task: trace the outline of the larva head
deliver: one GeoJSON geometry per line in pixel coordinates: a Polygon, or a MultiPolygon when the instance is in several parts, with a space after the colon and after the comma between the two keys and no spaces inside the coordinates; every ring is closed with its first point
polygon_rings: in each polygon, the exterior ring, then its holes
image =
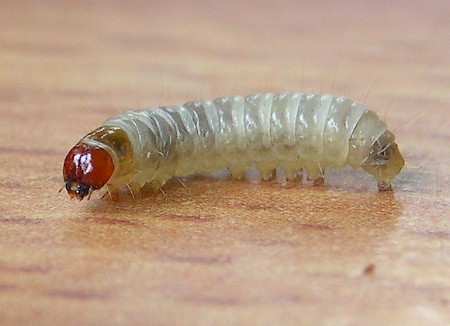
{"type": "Polygon", "coordinates": [[[378,183],[378,187],[380,191],[391,190],[391,181],[402,169],[404,165],[404,159],[400,152],[396,143],[394,134],[387,130],[384,132],[372,146],[370,150],[369,155],[366,161],[362,166],[367,172],[374,176],[378,183]]]}
{"type": "Polygon", "coordinates": [[[114,163],[109,153],[101,147],[80,142],[70,150],[65,159],[63,169],[63,175],[66,189],[71,197],[75,197],[80,200],[89,195],[95,190],[102,188],[110,178],[114,171],[114,163]]]}

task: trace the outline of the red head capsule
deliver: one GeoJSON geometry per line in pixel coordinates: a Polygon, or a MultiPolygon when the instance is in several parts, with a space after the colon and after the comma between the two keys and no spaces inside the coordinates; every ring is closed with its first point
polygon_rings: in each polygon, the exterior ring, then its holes
{"type": "Polygon", "coordinates": [[[113,161],[109,153],[104,149],[98,146],[83,143],[79,143],[70,150],[65,159],[63,169],[63,175],[66,189],[71,197],[75,197],[80,200],[89,195],[95,190],[99,189],[105,185],[112,175],[114,171],[114,166],[113,161]]]}

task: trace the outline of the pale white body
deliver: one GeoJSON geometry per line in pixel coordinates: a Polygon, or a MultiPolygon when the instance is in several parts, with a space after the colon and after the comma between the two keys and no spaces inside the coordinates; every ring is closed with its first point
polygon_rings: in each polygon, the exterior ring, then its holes
{"type": "MultiPolygon", "coordinates": [[[[254,163],[264,179],[270,177],[275,167],[282,166],[288,179],[294,177],[299,169],[304,168],[311,179],[320,177],[324,168],[349,166],[358,168],[367,160],[371,146],[387,129],[386,124],[362,104],[343,97],[337,97],[329,95],[293,93],[287,94],[276,94],[265,93],[251,95],[245,98],[239,96],[189,102],[181,106],[173,106],[126,112],[118,116],[109,119],[102,125],[119,127],[127,133],[133,148],[133,170],[126,173],[114,173],[107,185],[117,187],[128,185],[136,185],[140,187],[147,183],[152,183],[158,188],[173,176],[185,176],[197,172],[209,173],[227,167],[233,175],[241,177],[254,163]]],[[[84,138],[84,142],[98,142],[94,140],[84,138]]],[[[113,159],[118,163],[118,158],[112,153],[113,159]]]]}

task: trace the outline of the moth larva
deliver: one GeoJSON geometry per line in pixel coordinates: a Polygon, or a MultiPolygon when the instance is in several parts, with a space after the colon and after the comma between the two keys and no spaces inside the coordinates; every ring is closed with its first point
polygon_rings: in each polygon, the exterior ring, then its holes
{"type": "Polygon", "coordinates": [[[270,179],[275,168],[279,166],[283,168],[288,179],[294,179],[301,168],[305,170],[309,179],[318,183],[323,182],[323,169],[349,166],[354,168],[361,167],[376,179],[380,191],[391,189],[391,181],[401,170],[404,165],[404,160],[395,142],[395,137],[373,111],[366,109],[364,105],[346,98],[328,95],[295,93],[285,94],[267,94],[263,93],[242,97],[223,97],[213,100],[193,101],[180,106],[159,107],[140,111],[129,111],[107,120],[99,127],[84,137],[70,150],[65,159],[63,173],[66,188],[70,196],[81,200],[95,190],[105,187],[115,197],[123,187],[127,187],[133,195],[148,183],[154,189],[159,189],[171,176],[185,176],[197,172],[210,173],[224,167],[229,169],[232,175],[240,177],[254,164],[264,179],[270,179]]]}

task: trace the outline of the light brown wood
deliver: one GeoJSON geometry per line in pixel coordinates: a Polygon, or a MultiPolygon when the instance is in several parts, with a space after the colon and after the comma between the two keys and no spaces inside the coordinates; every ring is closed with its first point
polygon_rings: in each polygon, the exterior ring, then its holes
{"type": "Polygon", "coordinates": [[[1,1],[0,12],[0,324],[339,324],[449,325],[450,321],[450,170],[449,131],[450,80],[450,2],[411,1],[398,3],[387,1],[321,2],[273,1],[181,2],[1,1]],[[194,178],[185,182],[187,190],[175,180],[161,193],[139,200],[127,200],[117,203],[94,196],[90,201],[76,202],[58,190],[62,185],[61,169],[65,153],[85,134],[108,117],[126,109],[185,102],[192,99],[263,91],[313,91],[340,94],[361,100],[381,114],[397,135],[399,144],[406,157],[407,166],[396,181],[394,193],[376,193],[376,183],[361,171],[341,170],[327,174],[326,187],[315,188],[308,184],[284,187],[274,182],[253,183],[242,181],[194,178]]]}

